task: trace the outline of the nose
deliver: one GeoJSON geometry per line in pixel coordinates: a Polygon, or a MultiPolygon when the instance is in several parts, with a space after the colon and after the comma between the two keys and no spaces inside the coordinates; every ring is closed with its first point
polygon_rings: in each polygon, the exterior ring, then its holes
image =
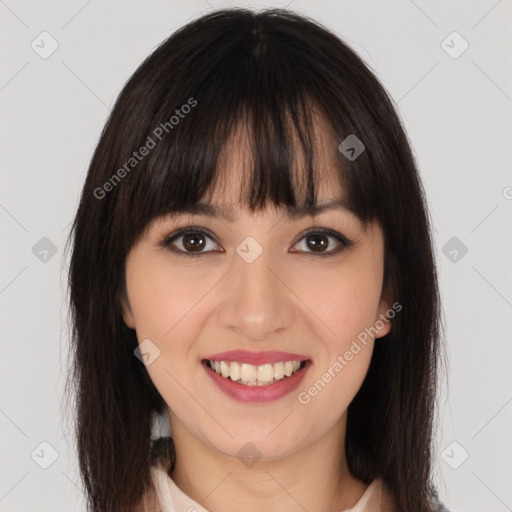
{"type": "Polygon", "coordinates": [[[283,271],[276,261],[272,261],[268,251],[263,251],[255,260],[249,263],[237,254],[234,258],[234,267],[227,277],[222,296],[223,300],[218,310],[219,320],[223,328],[227,328],[237,332],[246,339],[257,341],[267,341],[277,334],[282,335],[282,332],[292,325],[294,314],[293,295],[283,271]]]}

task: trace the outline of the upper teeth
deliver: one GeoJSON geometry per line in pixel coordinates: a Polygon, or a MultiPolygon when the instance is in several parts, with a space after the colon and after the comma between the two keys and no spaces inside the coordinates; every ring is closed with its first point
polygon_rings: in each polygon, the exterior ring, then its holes
{"type": "Polygon", "coordinates": [[[240,383],[248,385],[264,385],[281,380],[285,377],[288,377],[300,369],[300,361],[293,361],[279,362],[272,364],[267,364],[256,366],[251,364],[234,362],[216,361],[209,360],[210,367],[225,378],[229,378],[234,381],[241,381],[240,383]]]}

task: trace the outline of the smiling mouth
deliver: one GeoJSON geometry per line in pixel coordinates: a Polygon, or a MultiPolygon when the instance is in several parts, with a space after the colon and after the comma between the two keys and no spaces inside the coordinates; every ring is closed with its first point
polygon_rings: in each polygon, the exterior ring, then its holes
{"type": "Polygon", "coordinates": [[[255,365],[239,362],[203,360],[203,364],[222,377],[235,383],[247,386],[268,386],[285,380],[299,372],[304,368],[306,361],[284,361],[271,364],[255,365]]]}

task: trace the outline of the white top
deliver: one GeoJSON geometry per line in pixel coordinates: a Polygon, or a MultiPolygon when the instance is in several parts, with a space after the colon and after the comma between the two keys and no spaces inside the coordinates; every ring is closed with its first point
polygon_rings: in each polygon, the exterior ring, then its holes
{"type": "MultiPolygon", "coordinates": [[[[152,466],[151,471],[153,484],[156,492],[158,502],[162,512],[209,512],[203,507],[183,492],[174,482],[163,468],[152,466]]],[[[383,484],[382,479],[374,479],[355,506],[342,512],[391,512],[393,509],[391,496],[383,484]]]]}

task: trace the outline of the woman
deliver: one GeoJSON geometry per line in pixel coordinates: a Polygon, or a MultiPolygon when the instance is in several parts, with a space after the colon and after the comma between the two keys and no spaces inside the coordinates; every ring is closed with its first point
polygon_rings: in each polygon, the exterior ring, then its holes
{"type": "Polygon", "coordinates": [[[122,90],[92,158],[73,228],[70,276],[78,455],[90,511],[166,510],[229,510],[388,511],[441,511],[431,479],[434,408],[441,329],[437,276],[426,199],[407,138],[386,91],[358,56],[332,33],[309,19],[284,10],[251,11],[233,8],[214,12],[189,23],[161,44],[140,66],[122,90]],[[152,428],[159,417],[168,420],[171,435],[152,439],[152,428]]]}

